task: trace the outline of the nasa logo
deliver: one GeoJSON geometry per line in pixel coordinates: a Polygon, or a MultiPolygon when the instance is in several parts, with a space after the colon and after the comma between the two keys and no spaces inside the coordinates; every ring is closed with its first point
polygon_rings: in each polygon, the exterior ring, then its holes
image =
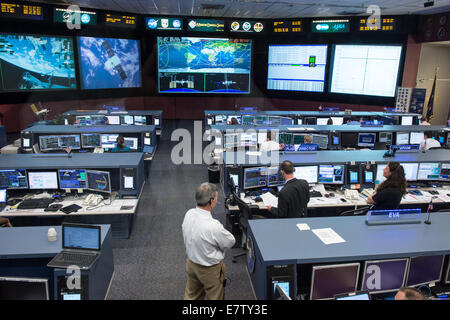
{"type": "Polygon", "coordinates": [[[89,23],[91,19],[89,15],[88,14],[85,14],[81,15],[81,22],[85,24],[89,23]]]}
{"type": "Polygon", "coordinates": [[[149,19],[147,24],[148,28],[152,29],[156,29],[157,25],[157,21],[156,20],[152,18],[153,19],[149,19]]]}

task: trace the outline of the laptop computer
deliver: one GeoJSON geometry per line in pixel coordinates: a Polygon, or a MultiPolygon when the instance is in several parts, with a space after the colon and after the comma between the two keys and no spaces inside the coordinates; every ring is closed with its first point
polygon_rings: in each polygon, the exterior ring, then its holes
{"type": "Polygon", "coordinates": [[[343,294],[335,295],[335,300],[371,300],[370,294],[369,291],[357,291],[359,292],[354,292],[343,294]]]}
{"type": "Polygon", "coordinates": [[[77,266],[82,270],[89,270],[100,256],[101,246],[101,227],[96,225],[76,224],[62,223],[62,246],[63,250],[52,259],[47,265],[48,267],[61,268],[67,268],[71,266],[77,266]]]}
{"type": "Polygon", "coordinates": [[[6,206],[7,198],[7,190],[5,189],[0,189],[0,211],[1,213],[6,206]]]}

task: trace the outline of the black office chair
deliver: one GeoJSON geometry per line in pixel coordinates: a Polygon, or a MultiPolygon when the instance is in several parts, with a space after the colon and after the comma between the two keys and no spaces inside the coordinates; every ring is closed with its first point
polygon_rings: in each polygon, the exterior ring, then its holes
{"type": "Polygon", "coordinates": [[[233,196],[239,208],[240,214],[239,219],[239,223],[242,234],[241,248],[244,249],[244,252],[234,255],[232,259],[232,263],[236,263],[236,258],[246,255],[248,250],[246,246],[247,238],[248,220],[253,219],[265,219],[265,217],[257,214],[253,214],[252,210],[259,210],[259,207],[255,205],[250,205],[246,203],[235,194],[233,192],[233,196]]]}
{"type": "Polygon", "coordinates": [[[340,216],[355,216],[366,215],[369,210],[370,207],[368,206],[366,207],[364,207],[356,209],[348,210],[341,213],[340,216]]]}

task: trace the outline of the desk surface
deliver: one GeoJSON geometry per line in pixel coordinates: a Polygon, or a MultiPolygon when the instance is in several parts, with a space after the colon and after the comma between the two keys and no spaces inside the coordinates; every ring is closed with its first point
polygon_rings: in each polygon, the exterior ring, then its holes
{"type": "MultiPolygon", "coordinates": [[[[265,263],[269,264],[292,263],[313,263],[355,261],[374,259],[383,259],[424,255],[448,254],[450,250],[450,233],[448,229],[450,222],[450,213],[431,213],[431,226],[423,223],[417,224],[366,226],[365,222],[366,216],[348,217],[341,217],[282,219],[250,220],[249,225],[260,252],[265,263]],[[347,242],[338,244],[326,245],[310,230],[330,227],[347,242]],[[307,231],[300,231],[295,224],[306,223],[312,229],[307,231]]],[[[425,220],[426,216],[421,218],[425,220]]]]}
{"type": "MultiPolygon", "coordinates": [[[[2,244],[0,247],[0,258],[5,259],[30,258],[28,257],[38,258],[53,257],[62,250],[62,230],[61,226],[53,226],[57,232],[57,241],[53,242],[48,242],[48,230],[51,226],[40,226],[36,227],[24,227],[0,228],[0,243],[2,244]]],[[[101,231],[102,243],[103,243],[111,225],[101,225],[101,231]]]]}

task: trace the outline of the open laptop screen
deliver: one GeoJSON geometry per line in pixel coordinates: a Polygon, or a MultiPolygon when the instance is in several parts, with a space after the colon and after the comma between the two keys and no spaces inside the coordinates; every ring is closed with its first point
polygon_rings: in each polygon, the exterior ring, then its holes
{"type": "Polygon", "coordinates": [[[62,224],[63,234],[63,249],[70,249],[93,250],[100,251],[101,247],[101,226],[96,226],[90,225],[62,224]]]}

